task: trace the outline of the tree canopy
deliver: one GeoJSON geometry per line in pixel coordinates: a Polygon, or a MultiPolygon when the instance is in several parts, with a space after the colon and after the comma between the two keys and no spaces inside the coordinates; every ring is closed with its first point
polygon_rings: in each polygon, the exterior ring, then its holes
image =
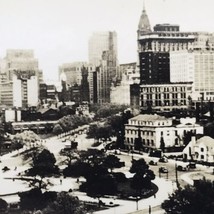
{"type": "Polygon", "coordinates": [[[149,169],[149,167],[145,160],[142,158],[138,160],[133,160],[132,163],[132,167],[131,165],[130,171],[131,173],[135,173],[132,180],[131,185],[132,188],[135,189],[138,195],[141,195],[143,189],[150,189],[151,187],[151,181],[155,179],[155,175],[153,171],[149,169]]]}
{"type": "Polygon", "coordinates": [[[57,194],[57,198],[53,202],[49,203],[47,207],[43,210],[43,214],[84,214],[88,212],[86,210],[77,197],[71,196],[66,192],[61,192],[57,194]]]}
{"type": "Polygon", "coordinates": [[[208,214],[212,213],[212,210],[214,210],[214,200],[213,202],[214,194],[214,183],[210,181],[203,179],[204,180],[200,180],[193,186],[189,185],[182,189],[180,188],[170,195],[169,199],[164,201],[162,204],[162,208],[166,211],[167,214],[188,214],[192,213],[197,214],[208,214]]]}
{"type": "Polygon", "coordinates": [[[33,166],[30,170],[29,168],[29,175],[34,175],[32,176],[38,175],[42,177],[45,177],[46,175],[57,174],[58,172],[58,167],[55,165],[56,161],[56,160],[53,153],[46,149],[45,149],[33,158],[33,166]]]}

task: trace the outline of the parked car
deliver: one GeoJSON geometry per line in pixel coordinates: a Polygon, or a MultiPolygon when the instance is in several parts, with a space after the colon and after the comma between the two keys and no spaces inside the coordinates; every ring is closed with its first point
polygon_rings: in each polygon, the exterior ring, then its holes
{"type": "Polygon", "coordinates": [[[196,163],[194,162],[189,162],[188,167],[190,169],[195,169],[196,167],[196,163]]]}
{"type": "Polygon", "coordinates": [[[165,167],[160,167],[159,170],[160,173],[168,173],[168,169],[165,167]]]}
{"type": "Polygon", "coordinates": [[[188,169],[188,165],[187,167],[185,166],[178,165],[177,168],[178,171],[187,171],[188,169]]]}
{"type": "Polygon", "coordinates": [[[166,163],[168,162],[168,159],[165,157],[161,157],[159,160],[159,162],[166,163]]]}
{"type": "Polygon", "coordinates": [[[149,163],[149,165],[157,165],[157,161],[153,160],[150,160],[149,163]]]}
{"type": "Polygon", "coordinates": [[[6,166],[5,165],[2,169],[3,172],[5,172],[11,169],[6,166]]]}

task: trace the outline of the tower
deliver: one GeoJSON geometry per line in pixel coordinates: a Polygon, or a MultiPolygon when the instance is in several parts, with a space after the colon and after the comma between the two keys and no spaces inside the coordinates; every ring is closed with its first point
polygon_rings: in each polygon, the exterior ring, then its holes
{"type": "Polygon", "coordinates": [[[141,16],[139,21],[138,28],[138,39],[139,37],[139,36],[147,33],[151,32],[151,28],[150,23],[148,16],[146,12],[145,5],[145,0],[143,2],[143,8],[141,16]]]}

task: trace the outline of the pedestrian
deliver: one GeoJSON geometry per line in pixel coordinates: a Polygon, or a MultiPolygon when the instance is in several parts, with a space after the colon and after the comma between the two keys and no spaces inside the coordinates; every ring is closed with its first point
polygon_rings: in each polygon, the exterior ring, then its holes
{"type": "Polygon", "coordinates": [[[156,198],[156,194],[154,194],[154,198],[156,198]]]}
{"type": "Polygon", "coordinates": [[[60,179],[60,183],[62,186],[62,179],[60,179]]]}

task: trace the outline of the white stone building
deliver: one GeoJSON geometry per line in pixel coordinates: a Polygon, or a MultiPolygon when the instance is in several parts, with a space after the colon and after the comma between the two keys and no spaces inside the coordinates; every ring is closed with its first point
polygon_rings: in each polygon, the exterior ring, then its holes
{"type": "Polygon", "coordinates": [[[183,146],[183,138],[187,132],[191,132],[194,134],[203,134],[203,127],[197,124],[195,118],[186,118],[180,120],[180,124],[174,125],[174,118],[167,118],[162,116],[156,115],[150,115],[146,114],[144,115],[140,114],[138,116],[131,118],[125,126],[125,147],[128,149],[134,149],[136,140],[140,136],[143,148],[154,149],[159,149],[161,145],[161,140],[163,140],[166,147],[183,146]]]}

